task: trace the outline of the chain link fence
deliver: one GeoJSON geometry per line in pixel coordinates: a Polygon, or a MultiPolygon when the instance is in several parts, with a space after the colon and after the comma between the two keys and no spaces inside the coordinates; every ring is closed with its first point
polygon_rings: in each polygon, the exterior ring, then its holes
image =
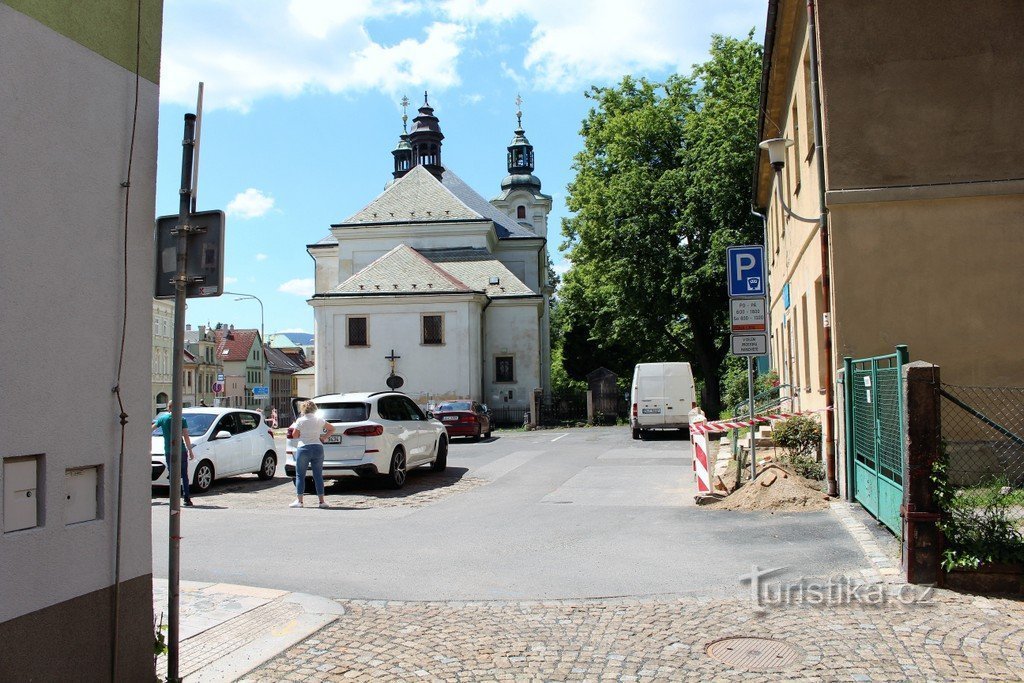
{"type": "Polygon", "coordinates": [[[998,508],[1020,528],[1024,523],[1024,388],[963,386],[942,384],[941,432],[946,464],[945,476],[956,506],[980,511],[998,508]]]}

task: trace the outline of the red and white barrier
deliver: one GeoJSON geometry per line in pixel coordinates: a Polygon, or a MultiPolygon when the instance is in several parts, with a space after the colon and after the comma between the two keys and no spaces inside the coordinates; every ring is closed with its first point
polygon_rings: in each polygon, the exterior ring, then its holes
{"type": "Polygon", "coordinates": [[[689,420],[691,440],[693,451],[693,466],[694,474],[697,484],[698,493],[707,493],[711,492],[706,433],[702,428],[706,423],[706,417],[696,408],[690,412],[689,420]]]}
{"type": "Polygon", "coordinates": [[[699,424],[691,424],[691,434],[698,432],[702,434],[722,432],[752,426],[756,424],[763,424],[790,418],[796,416],[832,410],[832,406],[821,409],[817,409],[788,413],[782,413],[758,415],[752,419],[740,420],[728,420],[709,422],[703,422],[703,415],[699,424]]]}

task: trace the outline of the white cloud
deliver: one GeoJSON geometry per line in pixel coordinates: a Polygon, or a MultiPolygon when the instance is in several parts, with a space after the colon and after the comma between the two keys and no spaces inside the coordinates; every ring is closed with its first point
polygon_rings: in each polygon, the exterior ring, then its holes
{"type": "Polygon", "coordinates": [[[279,286],[278,291],[304,297],[309,297],[313,295],[315,287],[313,278],[298,278],[287,281],[279,286]]]}
{"type": "Polygon", "coordinates": [[[398,0],[293,0],[289,3],[242,0],[181,0],[166,4],[161,79],[161,101],[194,106],[198,81],[204,81],[204,109],[231,108],[246,112],[257,99],[269,96],[295,96],[307,91],[339,92],[374,89],[391,94],[409,88],[443,89],[460,84],[456,65],[468,30],[458,23],[436,22],[428,25],[417,34],[389,45],[373,41],[366,28],[367,21],[399,18],[426,11],[424,3],[398,0]]]}
{"type": "Polygon", "coordinates": [[[571,263],[565,261],[558,263],[553,263],[552,267],[556,274],[560,276],[565,274],[569,269],[571,267],[571,263]]]}
{"type": "Polygon", "coordinates": [[[255,256],[255,260],[260,261],[264,261],[268,259],[268,255],[263,253],[257,253],[255,256]]]}
{"type": "Polygon", "coordinates": [[[477,93],[467,94],[460,97],[460,103],[464,105],[474,105],[479,103],[484,100],[484,95],[477,93]]]}
{"type": "Polygon", "coordinates": [[[254,188],[249,188],[235,196],[227,206],[227,212],[230,216],[245,219],[259,218],[265,215],[274,205],[273,198],[254,188]]]}
{"type": "Polygon", "coordinates": [[[224,279],[224,284],[226,285],[230,285],[235,284],[238,282],[238,278],[229,276],[225,276],[224,279]]]}

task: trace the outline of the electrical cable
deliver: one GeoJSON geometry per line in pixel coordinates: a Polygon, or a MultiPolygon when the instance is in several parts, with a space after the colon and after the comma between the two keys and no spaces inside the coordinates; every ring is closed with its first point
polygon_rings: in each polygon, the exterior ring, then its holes
{"type": "Polygon", "coordinates": [[[142,0],[137,0],[136,42],[133,115],[125,181],[120,184],[125,191],[123,225],[123,276],[122,321],[116,382],[112,390],[118,401],[120,428],[120,444],[118,456],[117,501],[114,570],[114,589],[112,621],[111,681],[117,683],[120,630],[120,592],[123,492],[126,425],[130,416],[126,413],[120,386],[124,362],[128,313],[128,296],[129,282],[128,273],[129,217],[131,186],[131,176],[138,119],[140,82],[142,8],[142,0]]]}

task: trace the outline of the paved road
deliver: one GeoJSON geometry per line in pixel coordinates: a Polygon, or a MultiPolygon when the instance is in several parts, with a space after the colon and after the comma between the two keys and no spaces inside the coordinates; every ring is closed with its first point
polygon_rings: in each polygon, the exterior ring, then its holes
{"type": "MultiPolygon", "coordinates": [[[[690,443],[673,437],[641,442],[631,440],[627,429],[622,427],[503,433],[484,443],[455,442],[451,447],[448,471],[443,475],[417,470],[405,490],[392,493],[355,480],[328,487],[328,498],[336,509],[288,509],[293,493],[283,476],[267,484],[242,476],[216,486],[183,514],[182,579],[224,582],[306,592],[335,598],[412,600],[567,599],[620,596],[736,593],[739,576],[750,572],[751,566],[792,568],[779,576],[825,576],[856,571],[865,565],[864,554],[832,512],[788,514],[738,513],[694,507],[690,443]]],[[[155,488],[153,504],[154,572],[166,577],[167,489],[155,488]]]]}

